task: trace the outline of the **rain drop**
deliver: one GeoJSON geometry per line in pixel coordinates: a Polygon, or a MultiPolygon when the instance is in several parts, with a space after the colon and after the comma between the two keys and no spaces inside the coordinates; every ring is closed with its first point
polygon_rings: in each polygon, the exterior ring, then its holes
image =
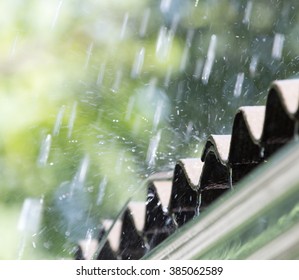
{"type": "Polygon", "coordinates": [[[62,106],[59,111],[56,118],[55,124],[53,130],[53,136],[57,136],[59,134],[62,123],[63,118],[65,110],[65,106],[62,106]]]}
{"type": "Polygon", "coordinates": [[[45,166],[47,163],[50,151],[51,146],[52,138],[50,134],[48,134],[42,142],[40,150],[40,153],[38,159],[38,165],[41,166],[45,166]]]}
{"type": "Polygon", "coordinates": [[[242,19],[243,24],[248,24],[249,26],[250,18],[251,14],[253,5],[252,1],[248,1],[245,9],[243,20],[242,19]]]}
{"type": "Polygon", "coordinates": [[[120,85],[122,77],[123,74],[121,69],[118,69],[116,73],[116,76],[113,84],[111,90],[113,92],[118,92],[120,85]]]}
{"type": "Polygon", "coordinates": [[[97,205],[101,205],[103,201],[103,199],[105,195],[106,188],[108,183],[107,177],[105,176],[102,180],[99,185],[99,188],[97,200],[97,205]]]}
{"type": "Polygon", "coordinates": [[[59,2],[55,12],[51,27],[52,31],[55,27],[57,22],[61,9],[63,2],[62,0],[60,1],[59,2]]]}
{"type": "Polygon", "coordinates": [[[141,48],[137,53],[135,57],[134,64],[133,62],[133,67],[131,73],[131,77],[133,78],[137,78],[140,74],[144,62],[145,50],[144,48],[141,48]]]}
{"type": "Polygon", "coordinates": [[[250,74],[253,78],[254,77],[256,72],[259,59],[257,55],[253,55],[251,59],[249,67],[250,74]]]}
{"type": "Polygon", "coordinates": [[[201,77],[204,64],[204,63],[203,59],[197,59],[196,62],[196,64],[193,76],[195,80],[197,80],[201,77]]]}
{"type": "Polygon", "coordinates": [[[144,13],[140,27],[139,34],[140,37],[144,37],[146,33],[149,20],[151,11],[149,8],[147,8],[144,13]]]}
{"type": "Polygon", "coordinates": [[[161,130],[159,130],[157,134],[151,138],[148,149],[147,154],[146,160],[149,166],[149,167],[153,167],[155,164],[156,155],[161,138],[161,130]]]}
{"type": "Polygon", "coordinates": [[[135,101],[135,97],[131,96],[129,99],[126,111],[125,120],[128,121],[130,120],[131,116],[135,101]]]}
{"type": "Polygon", "coordinates": [[[217,37],[216,35],[212,35],[211,37],[209,46],[206,60],[203,68],[202,79],[203,84],[208,84],[209,78],[211,73],[215,58],[216,47],[217,43],[217,37]]]}
{"type": "Polygon", "coordinates": [[[72,134],[75,120],[76,118],[77,106],[77,102],[75,101],[73,105],[71,113],[68,124],[68,138],[70,138],[72,134]]]}
{"type": "Polygon", "coordinates": [[[88,68],[91,56],[92,56],[93,45],[94,45],[92,41],[87,48],[86,53],[86,58],[84,68],[86,70],[88,68]]]}
{"type": "Polygon", "coordinates": [[[100,68],[97,79],[96,84],[96,85],[100,87],[103,83],[105,71],[106,65],[105,63],[102,63],[100,67],[100,68]]]}
{"type": "Polygon", "coordinates": [[[120,37],[121,40],[124,39],[126,31],[129,18],[129,14],[127,13],[125,13],[122,26],[121,28],[120,37]]]}
{"type": "Polygon", "coordinates": [[[160,8],[161,12],[166,13],[169,11],[171,4],[172,0],[162,0],[160,6],[160,8]]]}
{"type": "Polygon", "coordinates": [[[276,33],[274,37],[273,45],[272,50],[272,57],[277,60],[280,60],[282,56],[282,52],[285,39],[285,36],[282,34],[276,33]]]}
{"type": "Polygon", "coordinates": [[[164,103],[163,100],[159,100],[154,114],[153,127],[153,131],[155,132],[159,124],[161,116],[164,103]]]}
{"type": "Polygon", "coordinates": [[[241,95],[244,79],[244,73],[239,73],[237,76],[237,78],[234,90],[234,97],[239,97],[241,95]]]}
{"type": "Polygon", "coordinates": [[[19,40],[19,36],[17,35],[14,40],[10,51],[10,55],[9,56],[11,60],[15,55],[17,46],[19,40]]]}
{"type": "Polygon", "coordinates": [[[163,26],[160,29],[156,45],[156,56],[161,60],[165,60],[167,57],[171,47],[173,38],[173,33],[168,30],[167,27],[163,26]]]}

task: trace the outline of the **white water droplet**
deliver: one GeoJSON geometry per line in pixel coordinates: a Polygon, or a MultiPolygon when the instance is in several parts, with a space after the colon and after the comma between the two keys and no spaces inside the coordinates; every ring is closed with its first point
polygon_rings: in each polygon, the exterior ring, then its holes
{"type": "Polygon", "coordinates": [[[146,203],[144,204],[148,205],[155,197],[154,193],[148,193],[146,201],[146,203]]]}

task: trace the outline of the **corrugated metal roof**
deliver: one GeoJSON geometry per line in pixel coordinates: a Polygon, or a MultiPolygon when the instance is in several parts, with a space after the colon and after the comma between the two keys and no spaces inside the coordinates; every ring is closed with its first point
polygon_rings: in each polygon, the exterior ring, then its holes
{"type": "MultiPolygon", "coordinates": [[[[173,172],[158,173],[151,176],[148,181],[148,193],[147,202],[139,202],[137,211],[137,204],[129,204],[120,221],[114,226],[119,228],[121,223],[121,232],[116,234],[111,229],[106,243],[97,259],[114,256],[119,259],[138,259],[165,239],[181,226],[198,215],[225,192],[234,188],[235,184],[258,165],[268,160],[271,155],[285,144],[298,137],[299,105],[299,80],[274,81],[269,90],[266,106],[241,107],[236,113],[233,124],[232,135],[212,135],[206,140],[201,159],[182,159],[177,162],[173,172]],[[113,251],[113,255],[103,253],[105,249],[113,251]],[[117,241],[112,239],[119,237],[117,241]]],[[[86,252],[86,248],[95,253],[94,242],[88,248],[83,241],[78,245],[81,252],[77,258],[89,258],[93,253],[86,252]]]]}

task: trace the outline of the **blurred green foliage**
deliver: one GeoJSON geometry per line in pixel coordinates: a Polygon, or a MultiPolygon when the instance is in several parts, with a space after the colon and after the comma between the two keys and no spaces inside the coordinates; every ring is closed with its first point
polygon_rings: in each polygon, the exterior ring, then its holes
{"type": "MultiPolygon", "coordinates": [[[[1,250],[0,258],[39,258],[72,258],[72,249],[78,238],[84,238],[87,230],[92,228],[95,234],[102,218],[114,217],[127,199],[141,189],[137,197],[141,200],[144,195],[143,180],[154,171],[172,168],[177,158],[199,156],[202,142],[209,133],[230,133],[234,112],[240,105],[264,104],[267,88],[272,80],[298,76],[299,1],[261,0],[206,0],[192,1],[166,0],[144,1],[132,0],[88,1],[70,0],[45,1],[33,0],[1,1],[0,90],[0,216],[1,240],[5,239],[6,247],[1,250]],[[26,198],[39,199],[43,206],[42,222],[37,233],[36,245],[26,254],[20,255],[20,244],[27,228],[17,231],[17,217],[22,211],[21,206],[26,198]],[[207,65],[209,61],[211,65],[210,73],[207,65]],[[73,197],[75,189],[78,196],[73,197]]],[[[32,237],[28,237],[28,248],[32,247],[32,237]]]]}

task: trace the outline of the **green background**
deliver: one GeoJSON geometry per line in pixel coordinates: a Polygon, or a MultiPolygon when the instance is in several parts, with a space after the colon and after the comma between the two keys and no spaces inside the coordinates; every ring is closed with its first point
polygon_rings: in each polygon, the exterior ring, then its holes
{"type": "Polygon", "coordinates": [[[230,134],[234,115],[239,106],[265,104],[268,87],[272,80],[298,77],[299,65],[299,1],[259,0],[205,0],[193,1],[165,0],[159,1],[119,0],[99,1],[59,0],[55,1],[39,0],[11,0],[0,3],[0,195],[0,259],[72,258],[77,241],[88,236],[96,237],[102,219],[115,217],[128,198],[143,199],[146,191],[143,181],[155,171],[171,169],[180,157],[199,157],[202,145],[209,134],[230,134]]]}

